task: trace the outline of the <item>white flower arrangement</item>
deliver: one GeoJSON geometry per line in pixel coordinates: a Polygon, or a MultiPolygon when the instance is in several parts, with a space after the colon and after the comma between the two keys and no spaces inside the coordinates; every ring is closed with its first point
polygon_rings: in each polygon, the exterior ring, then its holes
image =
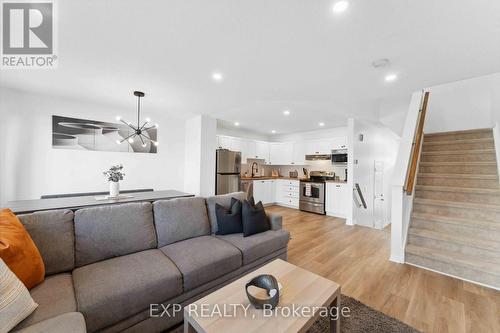
{"type": "Polygon", "coordinates": [[[115,165],[113,166],[108,170],[102,173],[107,179],[110,182],[117,182],[122,181],[125,175],[122,171],[123,167],[123,165],[119,164],[120,165],[115,165]]]}

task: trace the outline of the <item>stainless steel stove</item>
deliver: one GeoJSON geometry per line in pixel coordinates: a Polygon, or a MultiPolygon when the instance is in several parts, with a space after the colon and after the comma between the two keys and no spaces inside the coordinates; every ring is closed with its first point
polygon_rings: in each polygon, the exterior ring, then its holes
{"type": "Polygon", "coordinates": [[[311,171],[309,175],[309,180],[300,180],[300,186],[299,209],[303,211],[311,212],[325,215],[325,180],[334,180],[334,173],[330,172],[320,171],[311,171]]]}

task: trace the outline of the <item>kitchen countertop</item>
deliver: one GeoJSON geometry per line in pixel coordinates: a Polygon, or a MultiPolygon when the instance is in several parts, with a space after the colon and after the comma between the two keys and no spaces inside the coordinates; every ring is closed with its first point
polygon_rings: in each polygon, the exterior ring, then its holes
{"type": "MultiPolygon", "coordinates": [[[[242,182],[243,181],[262,180],[273,180],[277,179],[292,180],[296,180],[298,181],[303,180],[307,180],[308,179],[303,177],[299,178],[295,178],[283,176],[277,177],[268,176],[264,176],[262,177],[241,177],[242,182]]],[[[328,180],[325,182],[330,183],[334,183],[347,184],[347,182],[342,180],[328,180]]]]}
{"type": "Polygon", "coordinates": [[[274,180],[278,179],[289,180],[295,180],[299,181],[307,178],[297,178],[281,176],[279,177],[266,176],[262,176],[260,177],[241,177],[241,180],[249,181],[252,180],[274,180]]]}

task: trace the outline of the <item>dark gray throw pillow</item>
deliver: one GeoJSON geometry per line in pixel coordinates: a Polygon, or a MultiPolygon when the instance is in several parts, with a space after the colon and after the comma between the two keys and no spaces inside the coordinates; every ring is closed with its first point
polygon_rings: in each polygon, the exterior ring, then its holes
{"type": "Polygon", "coordinates": [[[243,231],[244,237],[263,232],[270,230],[270,225],[268,221],[267,216],[265,212],[264,207],[261,201],[254,205],[254,201],[253,197],[248,200],[244,200],[242,209],[243,231]]]}
{"type": "Polygon", "coordinates": [[[215,207],[218,228],[217,235],[224,235],[238,233],[243,233],[242,216],[242,203],[237,199],[231,197],[231,203],[229,209],[227,209],[223,206],[217,203],[215,207]]]}

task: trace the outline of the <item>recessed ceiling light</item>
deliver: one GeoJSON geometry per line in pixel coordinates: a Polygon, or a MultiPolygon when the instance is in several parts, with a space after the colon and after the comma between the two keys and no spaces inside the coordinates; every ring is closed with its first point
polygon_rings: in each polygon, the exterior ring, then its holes
{"type": "Polygon", "coordinates": [[[321,127],[325,126],[325,123],[323,122],[319,122],[318,126],[319,125],[321,127]]]}
{"type": "Polygon", "coordinates": [[[238,126],[241,124],[238,122],[234,122],[234,126],[238,126]]]}
{"type": "Polygon", "coordinates": [[[223,76],[222,73],[216,72],[215,71],[212,75],[212,79],[217,82],[221,82],[223,80],[223,76]]]}
{"type": "Polygon", "coordinates": [[[390,73],[392,74],[387,74],[385,77],[385,81],[388,82],[392,82],[396,80],[398,76],[396,75],[398,74],[390,73]]]}
{"type": "Polygon", "coordinates": [[[332,11],[335,13],[341,13],[345,11],[348,7],[350,2],[342,0],[340,1],[335,2],[332,8],[332,11]]]}
{"type": "Polygon", "coordinates": [[[276,133],[276,130],[272,130],[271,133],[274,134],[276,133]]]}
{"type": "Polygon", "coordinates": [[[284,109],[283,114],[286,116],[290,115],[290,111],[289,110],[285,110],[284,109]]]}

